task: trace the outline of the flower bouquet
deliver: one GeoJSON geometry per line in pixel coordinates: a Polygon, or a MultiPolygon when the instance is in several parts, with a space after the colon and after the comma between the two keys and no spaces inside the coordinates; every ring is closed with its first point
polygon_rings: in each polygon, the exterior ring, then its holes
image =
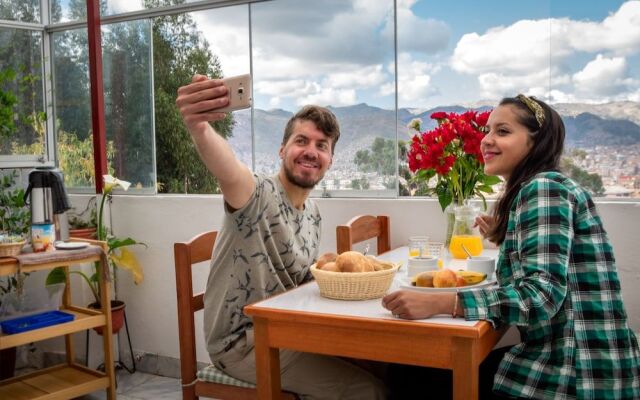
{"type": "Polygon", "coordinates": [[[423,183],[424,192],[416,194],[432,195],[436,194],[443,212],[452,202],[461,206],[466,200],[476,196],[481,198],[486,210],[486,200],[484,195],[494,193],[492,186],[500,182],[498,177],[484,174],[484,162],[480,148],[480,143],[488,129],[486,125],[490,111],[483,112],[467,111],[460,114],[456,113],[436,112],[431,115],[431,119],[437,120],[437,126],[432,130],[421,132],[421,119],[413,119],[408,127],[418,132],[411,139],[407,157],[410,170],[414,174],[413,179],[415,183],[423,183]]]}

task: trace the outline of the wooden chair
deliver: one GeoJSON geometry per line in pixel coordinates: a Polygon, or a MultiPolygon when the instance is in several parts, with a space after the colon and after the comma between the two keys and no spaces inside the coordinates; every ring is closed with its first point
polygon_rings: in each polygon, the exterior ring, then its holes
{"type": "MultiPolygon", "coordinates": [[[[192,265],[210,260],[217,235],[217,231],[209,231],[197,235],[188,242],[182,242],[174,243],[174,250],[176,281],[180,348],[181,377],[183,400],[196,400],[200,396],[226,400],[242,400],[257,399],[257,392],[254,384],[236,379],[210,365],[198,372],[196,354],[194,313],[204,308],[203,298],[204,293],[193,294],[192,277],[192,265]]],[[[296,400],[295,394],[283,392],[282,399],[296,400]]]]}
{"type": "Polygon", "coordinates": [[[361,215],[353,218],[344,225],[338,225],[336,229],[337,249],[337,253],[340,254],[343,252],[352,250],[352,245],[372,238],[377,238],[377,255],[391,250],[390,245],[390,224],[388,216],[381,216],[361,215]]]}

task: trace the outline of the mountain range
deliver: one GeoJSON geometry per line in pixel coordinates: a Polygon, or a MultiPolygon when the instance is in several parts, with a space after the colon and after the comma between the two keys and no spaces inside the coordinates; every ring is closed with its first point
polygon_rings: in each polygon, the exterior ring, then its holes
{"type": "MultiPolygon", "coordinates": [[[[640,102],[615,102],[603,104],[557,104],[553,106],[562,116],[566,129],[566,146],[582,148],[597,146],[625,146],[640,144],[640,102]]],[[[462,106],[445,106],[424,110],[405,108],[398,109],[397,118],[395,111],[363,104],[341,107],[327,107],[335,113],[341,127],[341,138],[336,149],[336,158],[344,158],[343,162],[352,163],[352,156],[358,150],[368,148],[376,136],[394,140],[397,131],[399,140],[409,140],[410,133],[406,125],[414,118],[421,118],[423,131],[435,127],[435,121],[430,119],[430,115],[435,111],[456,112],[463,112],[470,109],[462,106]],[[342,153],[348,157],[337,157],[342,153]]],[[[262,155],[269,158],[276,155],[280,145],[285,124],[293,114],[288,111],[280,109],[268,110],[254,109],[255,152],[257,156],[262,155]]],[[[241,154],[251,150],[251,135],[250,112],[234,113],[236,123],[233,136],[230,140],[234,148],[240,149],[241,154]]],[[[471,109],[482,111],[492,109],[487,106],[479,106],[471,109]]]]}

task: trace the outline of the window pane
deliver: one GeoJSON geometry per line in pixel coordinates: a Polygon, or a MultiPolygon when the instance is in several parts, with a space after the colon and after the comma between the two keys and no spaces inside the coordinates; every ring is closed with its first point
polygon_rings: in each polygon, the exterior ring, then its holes
{"type": "Polygon", "coordinates": [[[28,22],[37,23],[41,21],[40,8],[40,0],[0,0],[0,19],[28,22]]]}
{"type": "Polygon", "coordinates": [[[64,173],[66,187],[71,190],[85,188],[89,190],[95,186],[94,176],[93,147],[91,133],[90,89],[88,67],[88,55],[87,32],[86,28],[68,31],[53,33],[53,57],[55,120],[57,161],[60,168],[64,173]]]}
{"type": "Polygon", "coordinates": [[[254,76],[256,172],[274,174],[279,168],[278,149],[281,143],[284,126],[293,113],[306,104],[330,106],[338,118],[341,126],[341,138],[336,147],[332,166],[316,189],[339,190],[345,195],[353,189],[386,190],[393,197],[396,192],[396,140],[393,1],[340,1],[306,2],[284,0],[252,4],[252,33],[254,76]]]}
{"type": "Polygon", "coordinates": [[[45,117],[43,103],[42,58],[41,52],[42,40],[42,32],[4,28],[0,28],[0,100],[0,155],[34,155],[41,156],[45,154],[45,117]]]}
{"type": "MultiPolygon", "coordinates": [[[[150,24],[147,20],[102,26],[103,73],[105,104],[105,119],[109,173],[131,182],[135,188],[155,190],[155,180],[151,88],[150,44],[150,24]]],[[[54,34],[54,58],[57,152],[59,165],[64,173],[67,187],[78,189],[94,187],[93,145],[91,131],[90,87],[88,69],[87,30],[81,29],[54,34]]]]}
{"type": "Polygon", "coordinates": [[[155,190],[155,178],[152,101],[151,52],[151,22],[146,20],[104,25],[102,31],[104,88],[105,94],[105,117],[108,147],[112,147],[113,155],[110,164],[116,177],[132,182],[133,188],[155,190]]]}
{"type": "Polygon", "coordinates": [[[86,0],[50,0],[50,17],[52,23],[57,23],[77,21],[82,21],[86,20],[87,9],[86,6],[86,0]]]}
{"type": "MultiPolygon", "coordinates": [[[[406,145],[415,131],[410,131],[407,125],[414,117],[422,120],[422,131],[433,129],[437,123],[429,117],[436,111],[455,112],[459,113],[469,109],[483,111],[494,107],[503,96],[514,96],[519,92],[541,96],[548,94],[550,87],[550,47],[549,6],[547,1],[533,3],[519,2],[464,2],[464,13],[451,13],[450,7],[434,7],[433,2],[419,1],[414,4],[398,2],[398,115],[403,128],[399,135],[404,151],[399,160],[402,179],[401,195],[420,193],[424,186],[418,187],[409,183],[410,175],[406,160],[406,145]],[[500,13],[494,12],[499,7],[500,13]]],[[[428,187],[435,187],[435,177],[428,187]]]]}
{"type": "MultiPolygon", "coordinates": [[[[183,124],[175,103],[177,88],[191,81],[193,75],[197,73],[212,77],[231,76],[250,72],[249,56],[248,7],[244,5],[153,19],[154,84],[158,183],[160,192],[177,193],[218,193],[218,185],[198,157],[190,137],[183,124]]],[[[251,166],[251,137],[250,110],[231,113],[228,118],[215,124],[216,130],[226,137],[232,136],[231,143],[241,160],[251,166]]]]}
{"type": "Polygon", "coordinates": [[[600,196],[615,198],[640,197],[640,43],[631,39],[633,32],[640,33],[640,27],[636,21],[640,18],[640,9],[637,2],[611,1],[607,2],[589,2],[577,8],[563,2],[551,2],[551,29],[552,79],[549,100],[554,103],[563,118],[567,131],[565,146],[564,170],[586,188],[600,196]]]}

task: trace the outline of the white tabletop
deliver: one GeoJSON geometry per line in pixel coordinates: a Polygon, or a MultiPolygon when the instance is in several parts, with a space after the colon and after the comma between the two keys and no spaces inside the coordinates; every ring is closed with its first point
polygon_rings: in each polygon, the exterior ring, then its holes
{"type": "MultiPolygon", "coordinates": [[[[256,307],[271,308],[295,311],[381,319],[390,319],[399,320],[393,317],[389,311],[382,307],[381,299],[353,301],[329,299],[321,296],[318,286],[314,281],[284,293],[262,301],[255,304],[256,307]]],[[[397,274],[388,292],[392,292],[399,289],[402,283],[401,278],[406,276],[406,265],[408,257],[408,247],[400,247],[380,256],[381,259],[404,263],[397,274]]],[[[474,326],[478,321],[466,321],[462,318],[453,318],[445,314],[427,319],[414,321],[429,324],[442,324],[466,326],[474,326]]],[[[465,260],[452,260],[449,266],[450,269],[462,269],[466,268],[465,260]]],[[[497,250],[486,250],[482,254],[496,255],[497,250]]]]}

